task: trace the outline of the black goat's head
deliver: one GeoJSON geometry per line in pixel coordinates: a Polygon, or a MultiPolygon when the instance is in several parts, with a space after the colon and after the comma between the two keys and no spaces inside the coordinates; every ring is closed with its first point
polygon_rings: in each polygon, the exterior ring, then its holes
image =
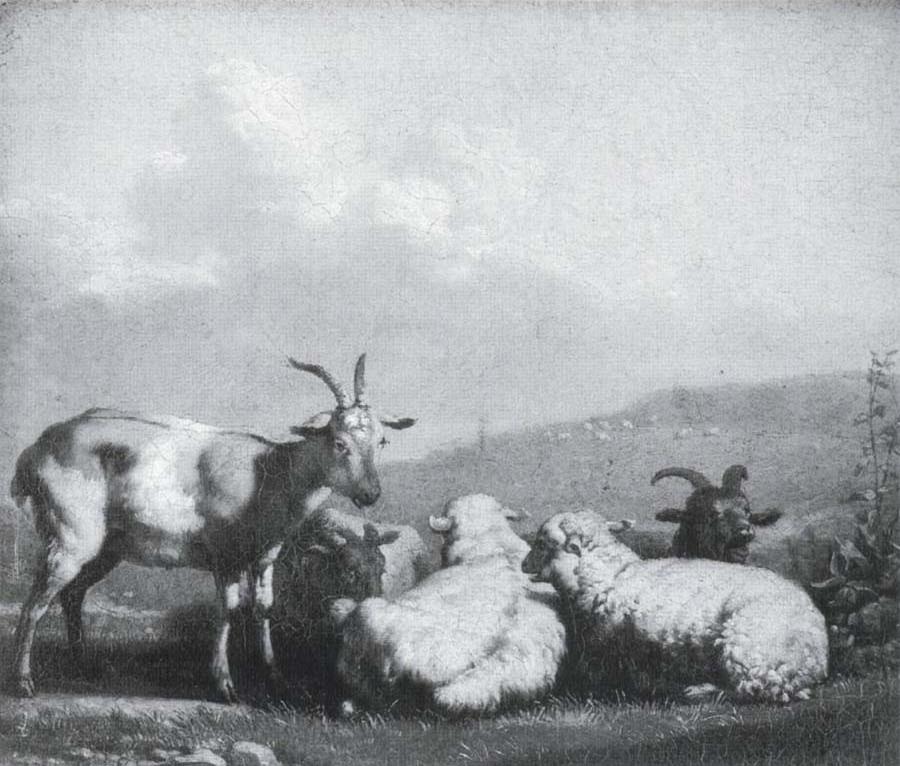
{"type": "Polygon", "coordinates": [[[679,477],[690,481],[694,490],[688,498],[684,509],[668,508],[656,514],[657,520],[678,523],[679,527],[673,539],[672,554],[677,557],[694,558],[707,558],[735,563],[745,563],[749,555],[749,543],[756,537],[752,526],[773,523],[782,514],[771,509],[759,514],[752,513],[748,499],[742,488],[742,482],[749,477],[745,466],[738,464],[729,467],[723,474],[721,486],[715,486],[702,474],[691,469],[669,468],[657,472],[652,479],[652,484],[665,477],[679,477]]]}

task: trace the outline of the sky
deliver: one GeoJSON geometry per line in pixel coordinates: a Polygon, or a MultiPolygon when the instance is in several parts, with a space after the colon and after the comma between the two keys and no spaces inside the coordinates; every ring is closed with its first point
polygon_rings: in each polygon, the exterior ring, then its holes
{"type": "Polygon", "coordinates": [[[97,404],[175,415],[277,435],[332,403],[323,384],[286,366],[286,355],[319,363],[349,381],[357,354],[368,351],[370,398],[388,413],[419,417],[417,427],[391,437],[390,458],[407,458],[472,437],[482,422],[490,433],[611,411],[652,390],[864,368],[870,351],[900,346],[900,11],[896,5],[497,4],[288,4],[85,2],[7,4],[0,22],[0,350],[0,438],[16,453],[49,424],[97,404]]]}

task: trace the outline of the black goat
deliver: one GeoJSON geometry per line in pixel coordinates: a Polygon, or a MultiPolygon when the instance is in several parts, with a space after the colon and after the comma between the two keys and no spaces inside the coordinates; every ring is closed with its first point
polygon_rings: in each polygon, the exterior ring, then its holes
{"type": "Polygon", "coordinates": [[[688,480],[694,488],[683,509],[667,508],[655,514],[658,520],[680,524],[673,538],[671,555],[686,558],[705,558],[741,564],[746,563],[749,553],[749,544],[755,537],[752,527],[773,524],[783,514],[780,510],[771,508],[761,512],[751,512],[748,498],[742,488],[742,482],[749,477],[745,466],[738,464],[725,469],[720,486],[715,486],[700,472],[690,469],[674,467],[660,470],[652,478],[651,485],[666,477],[676,477],[688,480]]]}

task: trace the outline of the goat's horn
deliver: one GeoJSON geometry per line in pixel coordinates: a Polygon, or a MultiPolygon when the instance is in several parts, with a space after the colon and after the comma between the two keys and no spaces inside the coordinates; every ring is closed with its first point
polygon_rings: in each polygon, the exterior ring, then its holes
{"type": "Polygon", "coordinates": [[[453,525],[453,519],[446,517],[437,517],[432,514],[429,518],[429,525],[432,530],[439,533],[446,533],[450,531],[453,525]]]}
{"type": "Polygon", "coordinates": [[[748,479],[748,472],[746,467],[740,464],[735,464],[726,469],[722,477],[722,489],[725,494],[731,496],[735,495],[741,492],[741,482],[748,479]]]}
{"type": "Polygon", "coordinates": [[[677,467],[671,467],[659,471],[651,478],[651,484],[654,484],[659,480],[666,477],[676,477],[688,480],[697,489],[713,486],[709,480],[702,474],[695,470],[677,467]]]}
{"type": "Polygon", "coordinates": [[[360,405],[365,404],[365,368],[366,354],[362,353],[358,359],[355,367],[354,378],[354,390],[355,402],[360,405]]]}
{"type": "Polygon", "coordinates": [[[314,375],[322,380],[327,385],[334,395],[340,408],[345,409],[351,407],[351,401],[343,387],[336,379],[321,366],[299,362],[288,356],[288,363],[296,369],[307,372],[314,375]]]}

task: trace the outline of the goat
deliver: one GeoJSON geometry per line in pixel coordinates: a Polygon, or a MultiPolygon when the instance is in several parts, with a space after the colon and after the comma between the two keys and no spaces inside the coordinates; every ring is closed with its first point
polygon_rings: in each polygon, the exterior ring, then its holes
{"type": "Polygon", "coordinates": [[[288,359],[289,365],[322,379],[336,398],[337,406],[290,430],[301,439],[277,443],[248,432],[223,429],[173,417],[150,417],[107,409],[91,409],[71,419],[48,427],[19,457],[10,492],[20,507],[30,497],[37,530],[45,545],[38,559],[34,582],[18,622],[10,684],[18,695],[34,696],[29,655],[37,625],[54,598],[59,596],[66,620],[69,644],[75,661],[83,660],[82,604],[87,591],[123,560],[152,567],[190,567],[212,571],[223,609],[210,669],[219,695],[230,703],[237,699],[227,659],[229,618],[240,605],[240,578],[245,571],[249,576],[263,660],[271,677],[278,675],[270,635],[268,614],[272,605],[272,567],[288,530],[327,499],[332,491],[348,496],[358,506],[374,504],[382,493],[373,455],[385,442],[382,425],[399,430],[413,425],[414,419],[375,416],[365,398],[365,353],[356,362],[353,400],[334,377],[321,367],[288,359]]]}
{"type": "Polygon", "coordinates": [[[674,536],[671,551],[672,556],[684,558],[706,558],[735,563],[746,563],[749,553],[748,545],[755,537],[752,527],[772,524],[781,516],[781,512],[772,508],[761,512],[751,512],[748,499],[742,488],[742,481],[749,477],[745,466],[737,464],[725,469],[721,487],[716,487],[703,474],[691,469],[673,467],[660,470],[651,478],[651,485],[666,477],[678,477],[690,481],[694,488],[683,509],[668,508],[655,514],[656,520],[678,523],[679,527],[674,536]]]}

